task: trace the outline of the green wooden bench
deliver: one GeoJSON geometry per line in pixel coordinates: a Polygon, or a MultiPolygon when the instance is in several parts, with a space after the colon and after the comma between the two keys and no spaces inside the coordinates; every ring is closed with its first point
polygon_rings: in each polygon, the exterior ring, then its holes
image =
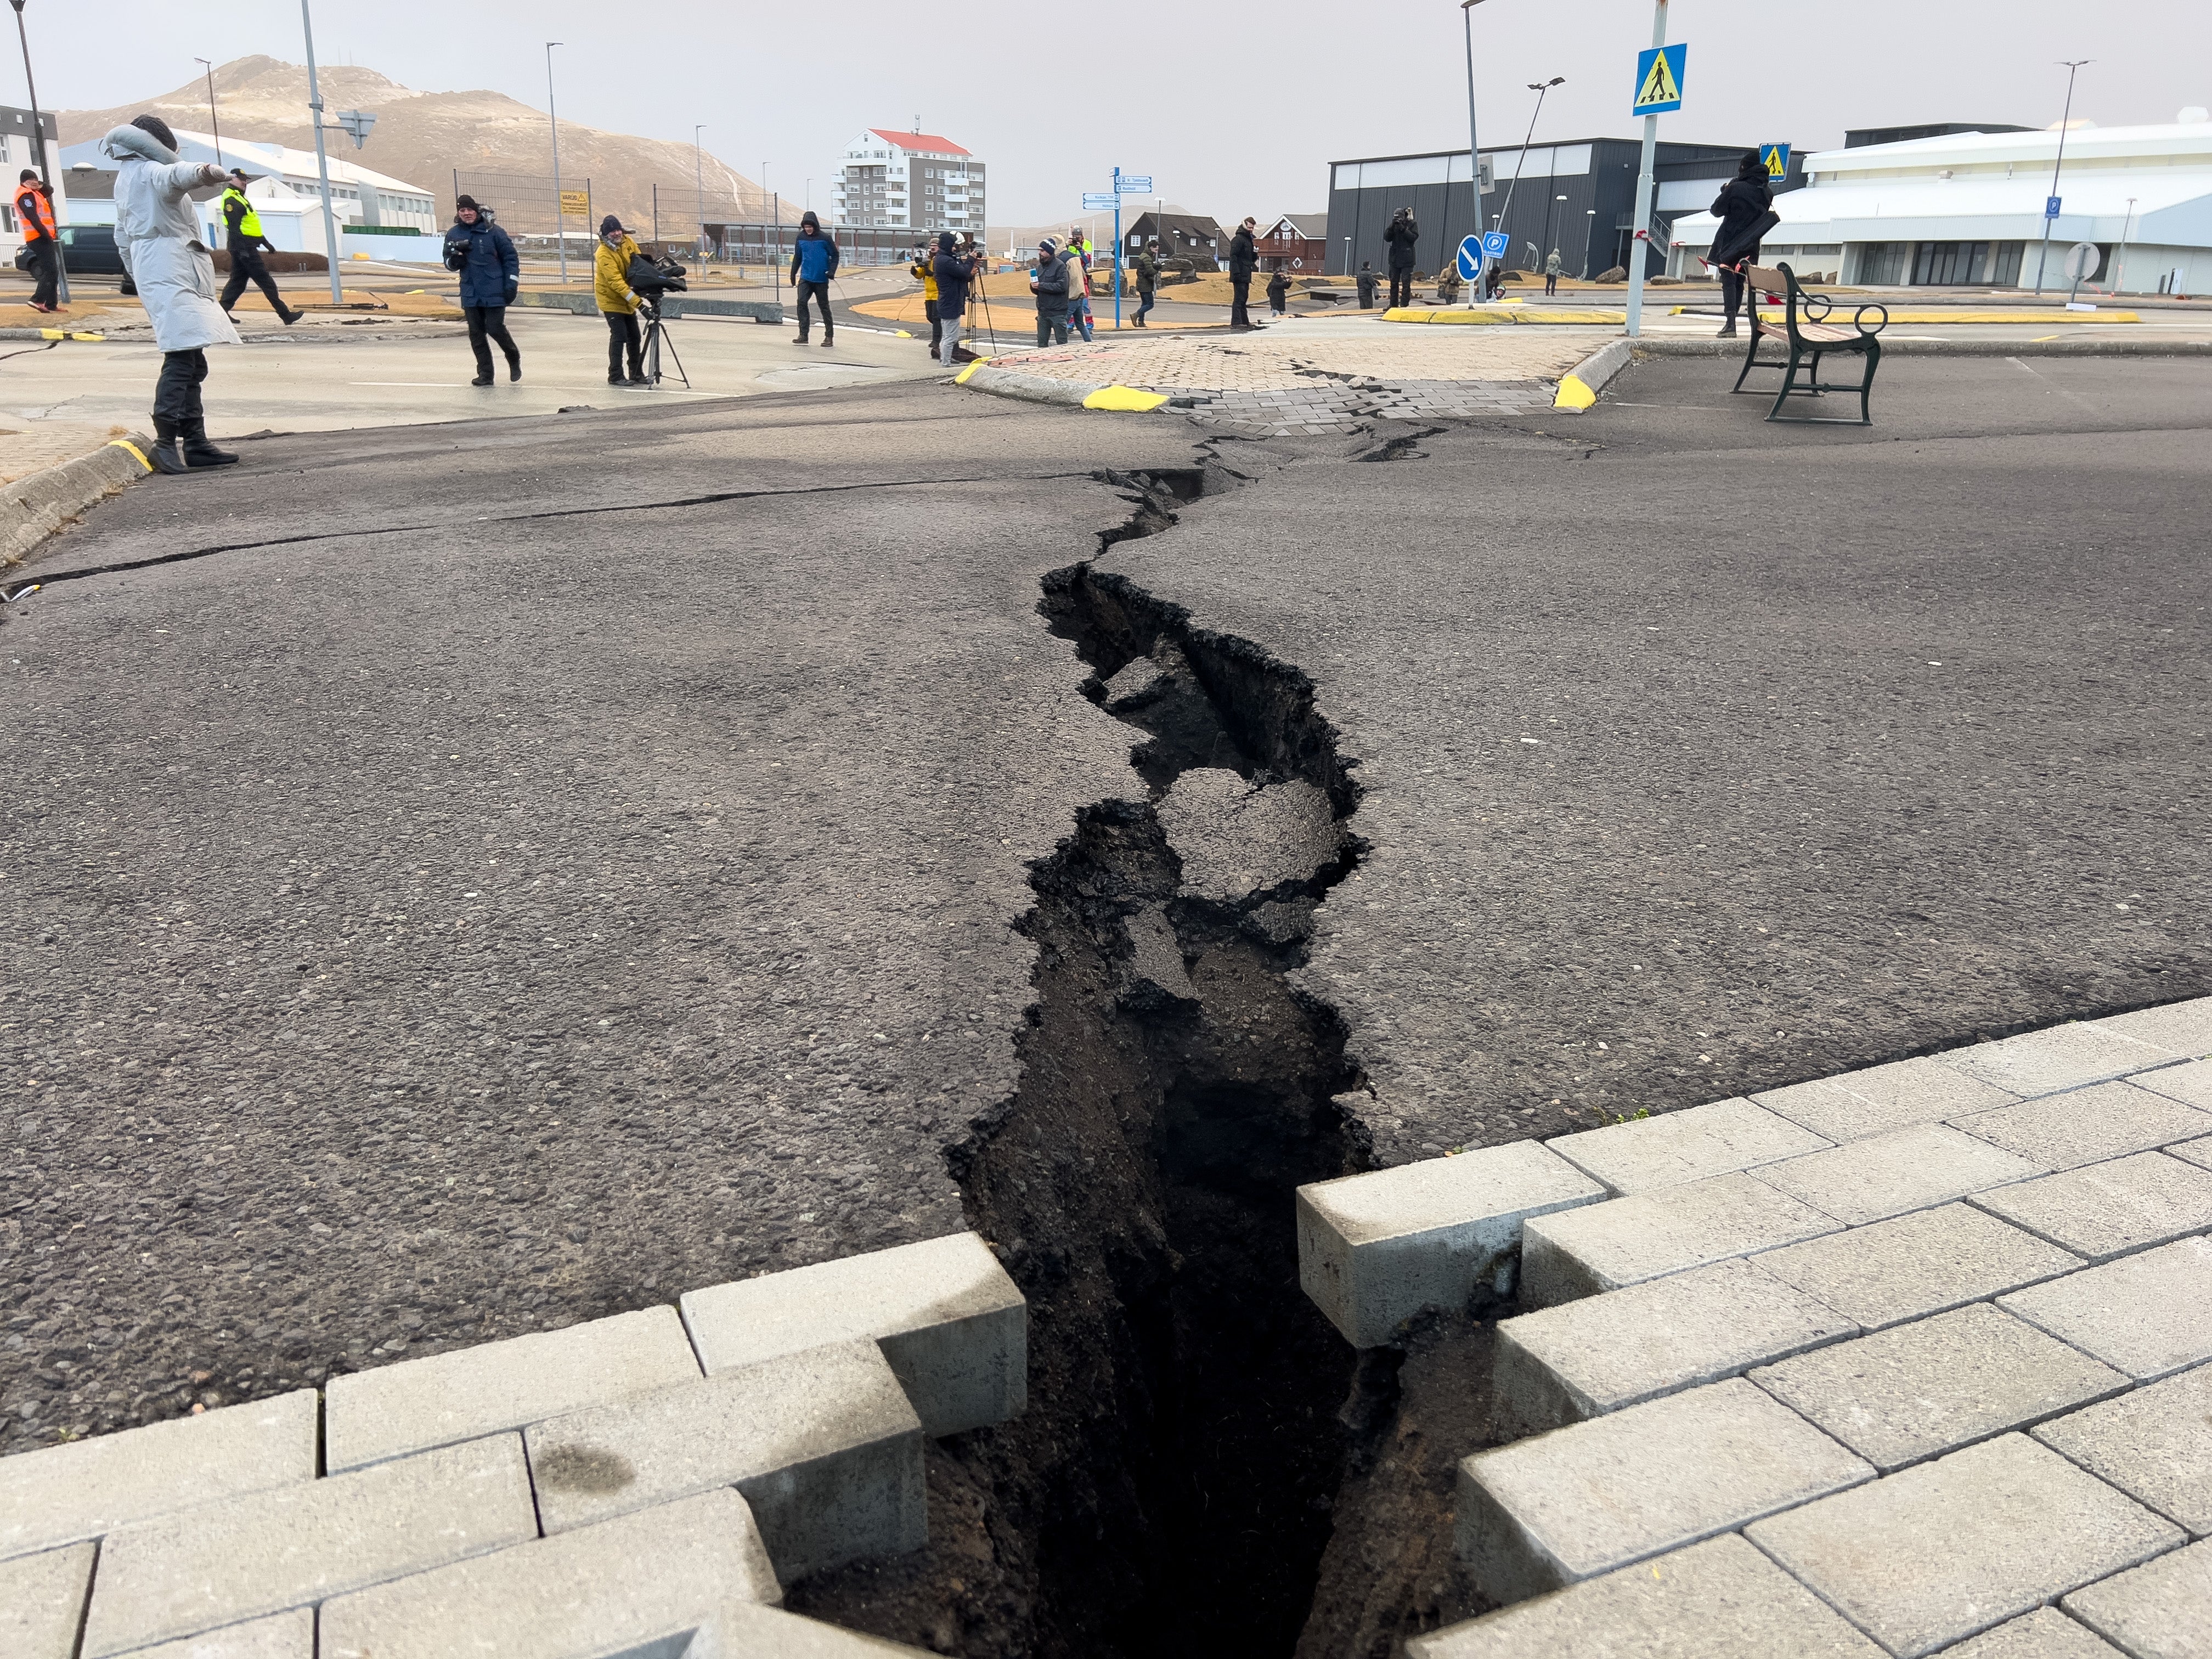
{"type": "Polygon", "coordinates": [[[1878,335],[1889,320],[1886,307],[1875,302],[1859,307],[1849,328],[1826,321],[1833,304],[1826,295],[1806,294],[1788,264],[1769,268],[1746,264],[1735,268],[1744,282],[1750,323],[1750,346],[1733,392],[1741,392],[1753,369],[1783,371],[1783,384],[1766,419],[1871,426],[1869,394],[1881,355],[1878,335]],[[1862,404],[1859,418],[1782,415],[1783,408],[1792,396],[1820,396],[1831,392],[1856,392],[1862,404]],[[1863,362],[1863,372],[1856,383],[1824,382],[1819,378],[1823,356],[1854,355],[1863,362]],[[1758,301],[1761,293],[1782,296],[1786,305],[1781,322],[1768,322],[1760,316],[1758,301]],[[1760,343],[1770,337],[1787,346],[1787,361],[1759,358],[1760,343]],[[1870,328],[1865,319],[1870,311],[1881,313],[1870,328]]]}

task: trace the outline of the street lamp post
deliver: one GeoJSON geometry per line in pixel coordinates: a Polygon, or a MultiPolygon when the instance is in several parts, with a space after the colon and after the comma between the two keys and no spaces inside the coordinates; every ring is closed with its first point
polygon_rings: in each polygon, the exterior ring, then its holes
{"type": "MultiPolygon", "coordinates": [[[[31,111],[32,140],[34,163],[42,179],[51,187],[52,181],[38,103],[23,15],[27,0],[11,0],[17,18],[31,111]]],[[[53,252],[58,302],[65,307],[70,300],[65,260],[58,246],[53,252]]]]}
{"type": "Polygon", "coordinates": [[[1541,106],[1551,88],[1563,83],[1565,76],[1554,76],[1550,82],[1527,83],[1528,89],[1538,91],[1539,95],[1523,145],[1517,155],[1514,177],[1510,183],[1505,203],[1499,216],[1501,227],[1508,216],[1529,144],[1540,112],[1541,106]]]}
{"type": "Polygon", "coordinates": [[[548,76],[549,109],[555,201],[555,231],[559,264],[560,282],[566,286],[565,214],[561,186],[552,50],[562,42],[545,42],[548,76]]]}
{"type": "Polygon", "coordinates": [[[329,178],[324,133],[324,104],[320,98],[313,44],[309,0],[301,0],[303,27],[310,94],[309,104],[314,129],[319,182],[325,222],[331,301],[334,306],[343,306],[337,234],[329,178]]]}
{"type": "Polygon", "coordinates": [[[1552,251],[1553,220],[1559,203],[1564,203],[1569,199],[1565,194],[1557,194],[1553,198],[1552,204],[1548,207],[1543,239],[1546,256],[1552,251]]]}
{"type": "Polygon", "coordinates": [[[216,92],[213,85],[211,60],[203,58],[195,58],[203,64],[208,88],[211,131],[214,140],[217,166],[222,165],[219,124],[217,115],[216,92]]]}
{"type": "Polygon", "coordinates": [[[703,179],[702,154],[699,134],[703,131],[703,124],[695,124],[695,189],[696,192],[698,223],[698,243],[700,254],[703,258],[707,242],[703,214],[703,179]]]}
{"type": "MultiPolygon", "coordinates": [[[[1480,157],[1472,41],[1471,9],[1482,0],[1462,0],[1466,57],[1470,144],[1470,188],[1473,208],[1472,228],[1479,240],[1483,230],[1480,157]]],[[[1482,281],[1469,285],[1467,304],[1471,308],[1481,300],[1482,281]]],[[[1351,253],[1347,252],[1347,271],[1351,270],[1351,253]]]]}
{"type": "MultiPolygon", "coordinates": [[[[1645,115],[1630,245],[1629,288],[1626,315],[1626,333],[1632,338],[1639,336],[1650,217],[1656,188],[1655,170],[1657,114],[1645,115]]],[[[1656,50],[1667,45],[1668,0],[1655,0],[1652,46],[1656,50]]]]}
{"type": "Polygon", "coordinates": [[[1585,211],[1585,244],[1583,281],[1590,281],[1589,258],[1593,240],[1594,222],[1597,210],[1592,209],[1585,211]]]}
{"type": "MultiPolygon", "coordinates": [[[[2094,60],[2068,60],[2061,64],[2069,69],[2068,90],[2059,129],[2059,139],[2049,198],[2055,199],[2059,196],[2059,177],[2070,117],[2071,97],[2079,68],[2094,60]]],[[[2055,216],[2051,213],[2047,201],[2041,247],[2039,254],[2035,293],[2039,296],[2043,289],[2047,256],[2055,216]]]]}
{"type": "Polygon", "coordinates": [[[2116,296],[2120,294],[2127,240],[2131,228],[2133,210],[2137,198],[2129,198],[2127,201],[2127,210],[2124,222],[2123,232],[2113,264],[2111,283],[2111,291],[2116,296]]]}

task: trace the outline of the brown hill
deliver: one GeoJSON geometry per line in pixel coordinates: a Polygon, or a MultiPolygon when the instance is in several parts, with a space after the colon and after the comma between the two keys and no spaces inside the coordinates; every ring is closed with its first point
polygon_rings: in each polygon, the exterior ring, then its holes
{"type": "MultiPolygon", "coordinates": [[[[333,154],[427,189],[447,211],[456,185],[495,207],[511,230],[549,233],[552,228],[549,124],[546,114],[502,94],[487,90],[432,93],[405,88],[369,69],[321,64],[318,76],[328,113],[358,107],[380,118],[365,147],[356,153],[343,133],[327,135],[333,154]]],[[[664,234],[690,235],[697,218],[693,150],[690,145],[601,131],[563,119],[559,125],[563,188],[590,188],[592,219],[612,211],[628,225],[650,230],[656,182],[664,234]]],[[[226,64],[215,70],[216,107],[223,136],[313,149],[305,68],[255,55],[226,64]]],[[[210,125],[207,88],[203,78],[162,95],[106,111],[58,112],[60,138],[64,145],[97,137],[114,125],[149,110],[176,127],[205,132],[210,125]]],[[[760,187],[709,154],[703,156],[707,218],[753,218],[763,211],[760,187]]],[[[570,219],[571,234],[586,232],[582,222],[570,219]]]]}

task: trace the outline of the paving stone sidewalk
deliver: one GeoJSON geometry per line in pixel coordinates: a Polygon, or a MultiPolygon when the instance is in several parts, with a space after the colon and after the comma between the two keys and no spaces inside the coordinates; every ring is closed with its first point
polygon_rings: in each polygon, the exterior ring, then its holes
{"type": "Polygon", "coordinates": [[[990,368],[1034,381],[1040,391],[1112,385],[1166,394],[1173,409],[1240,431],[1268,435],[1335,431],[1372,419],[1417,421],[1437,416],[1515,414],[1551,408],[1559,378],[1620,331],[1604,328],[1424,330],[1387,326],[1374,319],[1322,319],[1270,325],[1248,334],[1102,336],[1097,342],[1006,352],[991,359],[990,368]]]}
{"type": "Polygon", "coordinates": [[[1498,1323],[1493,1395],[1522,1437],[1461,1462],[1456,1521],[1461,1561],[1474,1587],[1503,1610],[1411,1642],[1412,1659],[1632,1652],[1647,1659],[1785,1655],[2170,1659],[2212,1652],[2212,998],[2039,1031],[1661,1116],[1311,1186],[1300,1191],[1302,1277],[1348,1340],[1371,1346],[1413,1314],[1510,1281],[1517,1231],[1520,1311],[1498,1323]]]}

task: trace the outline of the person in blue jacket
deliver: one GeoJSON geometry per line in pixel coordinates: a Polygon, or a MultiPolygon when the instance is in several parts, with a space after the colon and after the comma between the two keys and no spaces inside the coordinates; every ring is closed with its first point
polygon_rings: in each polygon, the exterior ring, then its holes
{"type": "Polygon", "coordinates": [[[459,273],[460,300],[477,369],[473,385],[485,387],[495,383],[489,343],[495,340],[504,350],[513,381],[520,380],[521,356],[504,323],[504,311],[514,298],[519,288],[519,258],[510,237],[470,195],[456,198],[456,220],[445,236],[443,252],[447,269],[459,273]]]}
{"type": "Polygon", "coordinates": [[[809,300],[819,304],[825,334],[821,344],[827,349],[834,343],[834,320],[831,315],[829,285],[836,276],[842,256],[837,242],[822,230],[817,214],[810,209],[804,214],[791,262],[791,274],[796,289],[799,331],[795,343],[807,344],[810,327],[809,300]]]}

